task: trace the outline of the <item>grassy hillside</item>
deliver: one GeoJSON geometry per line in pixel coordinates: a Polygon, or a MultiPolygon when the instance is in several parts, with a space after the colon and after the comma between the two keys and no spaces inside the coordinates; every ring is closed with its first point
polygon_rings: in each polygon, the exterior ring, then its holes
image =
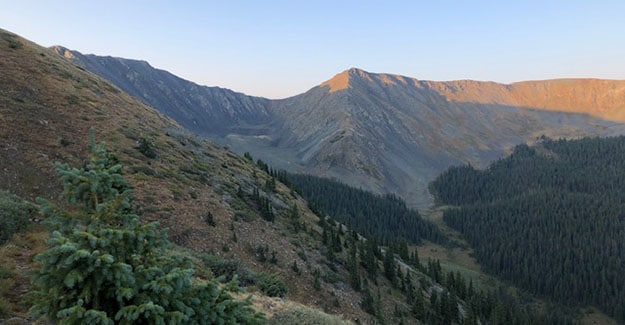
{"type": "MultiPolygon", "coordinates": [[[[196,258],[198,266],[207,275],[225,264],[251,276],[250,282],[257,281],[259,272],[276,273],[287,288],[286,298],[303,304],[354,317],[367,318],[354,301],[359,301],[359,294],[347,288],[339,290],[323,281],[319,290],[315,290],[313,272],[324,258],[318,249],[317,216],[308,210],[304,201],[281,184],[277,184],[274,191],[262,193],[270,199],[276,219],[273,223],[261,218],[256,204],[245,198],[270,177],[244,159],[207,141],[194,137],[171,120],[137,101],[91,73],[84,71],[50,51],[6,31],[0,31],[0,116],[0,190],[8,191],[31,203],[38,196],[62,205],[60,179],[53,168],[56,161],[79,167],[86,156],[88,130],[93,127],[99,141],[104,141],[123,166],[123,172],[133,188],[133,195],[144,221],[156,221],[169,230],[170,239],[196,258]],[[300,211],[301,222],[308,225],[309,232],[292,235],[283,219],[287,208],[296,205],[300,211]],[[260,262],[256,256],[260,246],[271,256],[275,252],[275,263],[260,262]],[[300,266],[301,272],[297,274],[289,269],[294,262],[300,266]],[[237,195],[240,189],[245,193],[243,198],[237,195]]],[[[17,234],[0,248],[1,255],[8,303],[1,318],[13,315],[25,316],[28,304],[24,297],[30,288],[28,272],[33,269],[32,256],[45,247],[46,230],[38,224],[40,216],[33,215],[26,231],[17,234]]]]}

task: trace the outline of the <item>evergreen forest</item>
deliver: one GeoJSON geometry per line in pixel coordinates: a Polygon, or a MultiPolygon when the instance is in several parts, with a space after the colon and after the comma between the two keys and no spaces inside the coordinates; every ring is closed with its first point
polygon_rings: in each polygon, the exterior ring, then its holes
{"type": "Polygon", "coordinates": [[[452,167],[429,185],[438,204],[455,206],[444,211],[444,222],[462,233],[474,248],[476,257],[485,270],[531,292],[570,306],[596,306],[620,321],[625,321],[625,278],[622,273],[625,268],[625,167],[625,136],[609,138],[587,138],[575,140],[554,140],[542,137],[535,146],[518,145],[509,157],[497,161],[485,170],[478,170],[470,166],[452,167]]]}
{"type": "Polygon", "coordinates": [[[383,243],[387,243],[391,241],[406,240],[418,245],[424,239],[442,244],[446,239],[435,225],[421,217],[417,211],[408,208],[403,200],[393,195],[379,195],[349,186],[339,182],[309,175],[290,174],[287,177],[290,184],[309,202],[312,210],[318,212],[318,215],[328,214],[338,221],[347,225],[367,237],[374,237],[383,243]]]}

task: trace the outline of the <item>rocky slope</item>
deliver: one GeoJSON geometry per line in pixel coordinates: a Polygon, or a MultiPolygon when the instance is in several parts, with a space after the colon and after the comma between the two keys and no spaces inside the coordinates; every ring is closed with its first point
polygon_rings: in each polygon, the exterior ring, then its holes
{"type": "Polygon", "coordinates": [[[248,125],[254,125],[268,121],[269,115],[267,108],[269,100],[262,98],[249,96],[226,89],[215,87],[204,87],[184,80],[166,71],[156,69],[144,61],[123,59],[107,56],[84,55],[78,52],[69,50],[60,46],[53,46],[52,50],[79,65],[111,82],[132,96],[157,109],[166,115],[171,117],[187,128],[201,135],[213,135],[224,136],[232,132],[240,132],[248,125]]]}
{"type": "Polygon", "coordinates": [[[335,178],[352,185],[377,192],[395,192],[413,206],[426,207],[432,202],[426,186],[436,175],[451,165],[469,163],[480,167],[502,156],[514,145],[533,140],[543,134],[553,137],[571,137],[621,134],[625,132],[625,81],[582,79],[531,81],[506,85],[491,82],[463,81],[440,82],[424,81],[397,75],[371,73],[357,69],[349,69],[303,94],[281,100],[271,100],[248,96],[219,88],[199,86],[152,67],[144,62],[82,54],[56,46],[57,51],[86,69],[101,75],[129,93],[175,119],[184,126],[229,146],[241,153],[247,151],[279,168],[335,178]]]}

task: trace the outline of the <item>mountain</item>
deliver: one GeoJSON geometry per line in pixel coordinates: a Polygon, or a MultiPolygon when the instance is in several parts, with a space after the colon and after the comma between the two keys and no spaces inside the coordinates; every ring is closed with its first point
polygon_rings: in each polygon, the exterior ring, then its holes
{"type": "Polygon", "coordinates": [[[220,275],[230,277],[238,274],[241,285],[254,289],[254,306],[272,316],[293,307],[312,315],[323,314],[319,309],[363,320],[370,318],[359,307],[360,294],[347,285],[335,287],[334,283],[345,283],[348,272],[338,261],[331,271],[325,263],[318,217],[308,209],[306,201],[278,182],[271,191],[263,187],[272,177],[247,160],[184,129],[176,122],[132,97],[93,73],[85,71],[51,51],[0,28],[0,130],[0,235],[0,239],[10,238],[7,242],[0,242],[0,323],[12,316],[28,317],[29,300],[24,297],[32,288],[30,276],[35,266],[32,256],[45,249],[48,232],[39,223],[42,217],[24,208],[27,227],[20,232],[6,234],[5,224],[16,229],[14,197],[30,202],[26,206],[32,207],[38,196],[65,207],[61,178],[55,170],[55,163],[64,163],[81,168],[87,154],[89,129],[94,129],[97,141],[104,141],[108,150],[123,167],[123,174],[130,184],[138,212],[144,221],[158,221],[176,245],[172,249],[193,264],[198,278],[205,279],[220,275]],[[275,216],[273,222],[263,219],[253,195],[256,188],[275,216]],[[307,232],[293,233],[290,221],[285,215],[294,207],[298,212],[298,220],[307,232]],[[264,280],[289,301],[268,297],[262,288],[264,280]],[[301,269],[297,272],[290,270],[294,264],[301,269]],[[261,260],[258,253],[267,257],[261,260]]]}
{"type": "MultiPolygon", "coordinates": [[[[227,149],[194,135],[170,118],[139,101],[105,80],[57,55],[55,51],[44,48],[7,31],[0,30],[0,168],[0,323],[46,323],[46,319],[32,319],[29,310],[33,301],[26,298],[34,285],[30,278],[40,266],[32,257],[46,249],[49,232],[42,220],[46,216],[36,212],[42,197],[58,207],[50,210],[72,217],[93,219],[93,215],[71,206],[63,194],[63,183],[55,168],[58,163],[78,168],[91,168],[86,162],[89,129],[93,129],[97,141],[105,143],[111,160],[122,165],[121,173],[132,189],[135,210],[143,222],[157,221],[174,244],[168,246],[167,254],[178,256],[182,269],[190,265],[195,270],[193,282],[202,283],[221,276],[228,280],[237,276],[242,290],[235,298],[244,299],[249,295],[255,309],[265,312],[270,324],[302,324],[402,323],[433,322],[438,319],[459,320],[462,316],[459,308],[474,300],[473,319],[486,321],[495,307],[506,312],[507,318],[529,320],[550,311],[538,310],[535,314],[519,310],[516,297],[501,296],[491,286],[467,291],[468,280],[452,269],[430,260],[429,266],[419,263],[415,248],[398,239],[397,228],[422,230],[405,237],[415,243],[425,240],[444,241],[437,227],[406,208],[402,201],[392,196],[382,197],[320,179],[311,185],[329,186],[344,205],[322,206],[333,213],[341,211],[346,224],[339,223],[320,211],[281,181],[285,173],[277,173],[261,162],[254,163],[251,156],[240,157],[227,149]],[[369,226],[365,228],[383,234],[386,247],[380,247],[376,238],[366,239],[346,225],[366,207],[386,210],[375,219],[385,223],[384,227],[369,226]],[[429,296],[442,296],[436,303],[430,303],[429,296]],[[456,278],[456,283],[442,284],[448,278],[456,278]]],[[[99,238],[91,232],[101,222],[95,222],[84,230],[79,226],[72,236],[89,237],[89,244],[81,247],[74,256],[106,256],[106,264],[114,255],[107,254],[110,241],[99,238]]],[[[60,290],[88,292],[79,277],[93,274],[91,268],[72,269],[56,287],[60,290]]],[[[74,250],[76,245],[63,241],[63,249],[74,250]]],[[[94,301],[67,307],[96,306],[94,301]]],[[[125,288],[124,294],[137,294],[132,288],[125,288]]],[[[327,201],[328,190],[318,198],[327,201]]],[[[51,258],[51,265],[60,259],[51,258]]],[[[99,270],[99,262],[92,267],[99,270]]]]}
{"type": "Polygon", "coordinates": [[[201,135],[213,135],[224,136],[233,132],[240,132],[247,125],[255,125],[269,120],[269,113],[267,109],[270,100],[262,98],[249,96],[226,89],[215,87],[203,87],[180,78],[168,72],[154,68],[144,61],[86,55],[57,46],[51,48],[57,53],[111,82],[132,96],[139,99],[148,105],[157,108],[166,115],[171,117],[187,128],[201,135]]]}
{"type": "MultiPolygon", "coordinates": [[[[576,106],[541,106],[524,98],[540,94],[520,93],[515,86],[472,81],[440,82],[423,81],[395,75],[369,73],[358,69],[351,69],[340,74],[305,93],[282,101],[273,109],[285,119],[288,130],[279,140],[277,146],[298,149],[298,156],[318,173],[343,179],[370,189],[396,192],[410,202],[421,207],[430,203],[426,185],[447,166],[468,163],[480,167],[504,155],[510,147],[522,142],[531,141],[544,134],[556,137],[573,137],[585,135],[602,135],[623,133],[623,124],[576,112],[576,106]],[[565,113],[558,111],[565,109],[577,113],[565,113]]],[[[598,94],[598,86],[586,92],[605,99],[599,104],[610,103],[602,108],[614,115],[624,111],[625,82],[602,82],[611,84],[598,94]]],[[[528,89],[548,97],[552,83],[567,89],[560,92],[575,94],[597,82],[590,80],[536,82],[528,89]]],[[[579,107],[589,107],[584,96],[580,96],[579,107]]],[[[519,87],[525,91],[528,87],[519,87]]]]}
{"type": "Polygon", "coordinates": [[[446,82],[424,81],[398,75],[370,73],[359,69],[349,69],[303,94],[280,100],[271,100],[248,96],[219,88],[199,86],[137,61],[83,54],[57,47],[57,52],[114,83],[120,88],[175,119],[184,126],[242,153],[247,151],[276,167],[295,172],[305,172],[337,179],[354,186],[379,193],[392,192],[405,199],[411,206],[423,208],[433,203],[426,185],[449,166],[468,163],[483,168],[490,162],[505,155],[515,145],[534,140],[543,134],[553,137],[577,137],[591,135],[613,135],[625,133],[625,81],[577,79],[534,81],[506,84],[465,80],[446,82]],[[172,94],[162,99],[164,93],[172,94]]]}

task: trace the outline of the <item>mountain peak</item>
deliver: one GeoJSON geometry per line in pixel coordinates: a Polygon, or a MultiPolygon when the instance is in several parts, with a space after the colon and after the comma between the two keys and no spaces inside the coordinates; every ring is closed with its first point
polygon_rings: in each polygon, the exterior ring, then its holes
{"type": "Polygon", "coordinates": [[[417,86],[418,80],[413,78],[403,76],[395,74],[379,73],[373,73],[357,68],[350,68],[336,75],[329,80],[320,85],[329,87],[329,92],[331,93],[349,88],[354,88],[357,83],[363,85],[393,86],[398,85],[404,86],[409,85],[417,86]]]}
{"type": "Polygon", "coordinates": [[[361,69],[352,67],[337,74],[335,76],[321,84],[322,88],[323,86],[329,87],[329,92],[331,93],[349,88],[351,88],[350,81],[359,78],[365,78],[370,79],[369,72],[365,71],[361,69]]]}
{"type": "Polygon", "coordinates": [[[352,67],[342,72],[347,72],[348,74],[357,75],[363,75],[368,74],[370,73],[366,71],[355,67],[352,67]]]}

